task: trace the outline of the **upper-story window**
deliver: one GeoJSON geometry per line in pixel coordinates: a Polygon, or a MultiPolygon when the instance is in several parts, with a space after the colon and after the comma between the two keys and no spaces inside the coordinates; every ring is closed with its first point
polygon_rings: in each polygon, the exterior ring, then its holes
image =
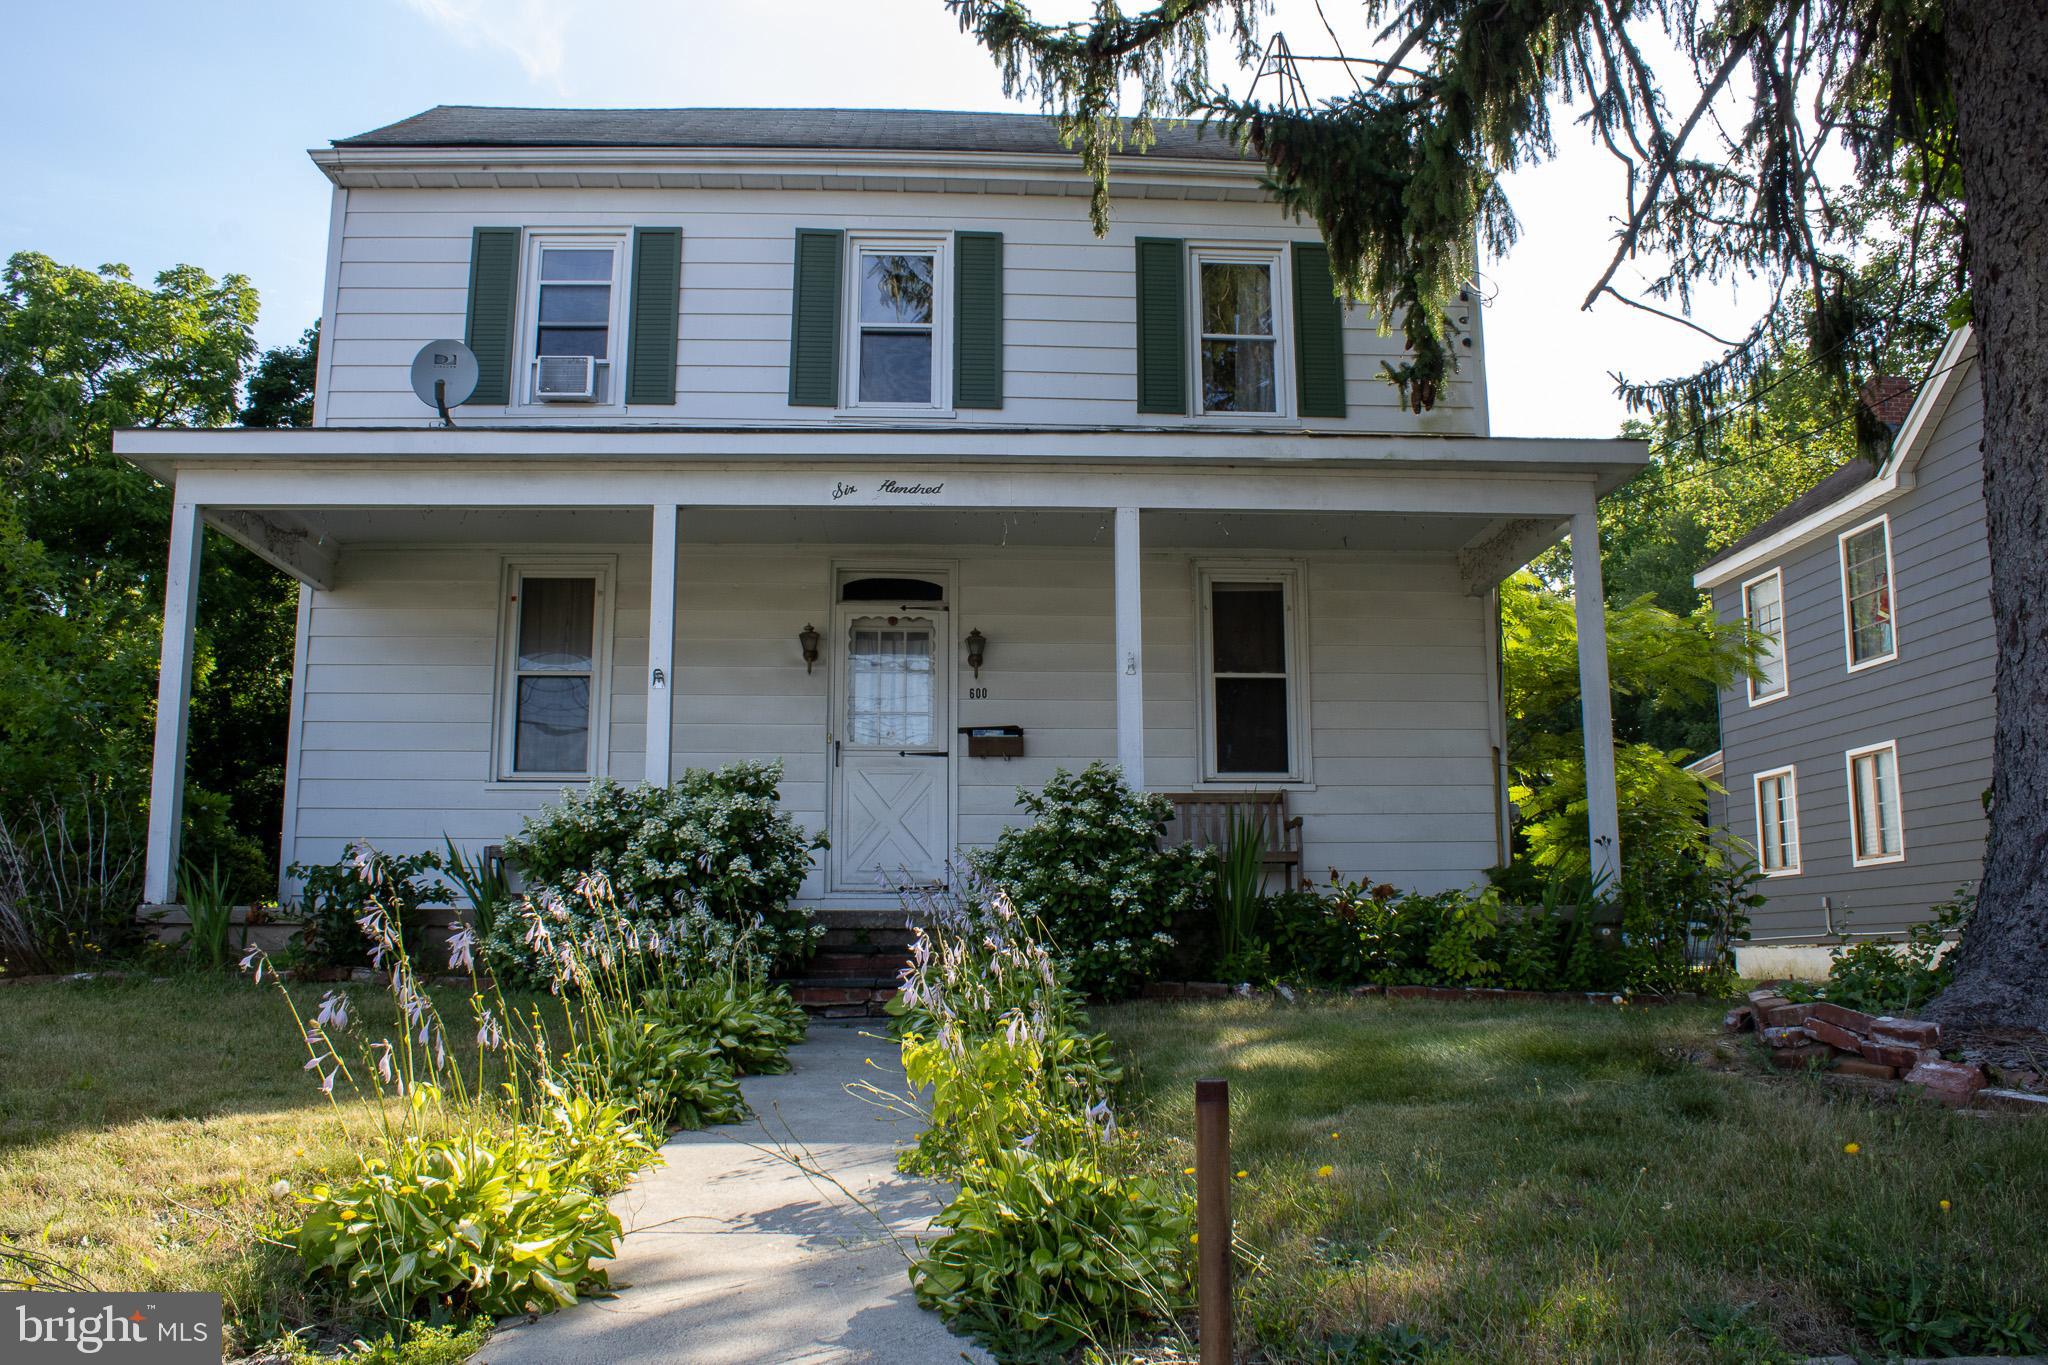
{"type": "Polygon", "coordinates": [[[1756,660],[1756,670],[1748,684],[1751,705],[1785,696],[1788,687],[1783,605],[1783,583],[1781,571],[1773,570],[1745,583],[1742,590],[1745,617],[1751,629],[1762,640],[1762,648],[1756,660]]]}
{"type": "Polygon", "coordinates": [[[1276,415],[1283,411],[1279,252],[1268,250],[1196,249],[1190,253],[1195,282],[1197,339],[1197,411],[1202,414],[1276,415]]]}
{"type": "Polygon", "coordinates": [[[938,237],[853,237],[850,244],[850,329],[846,391],[852,408],[930,411],[945,408],[950,402],[946,381],[949,339],[943,321],[947,316],[947,245],[938,237]]]}
{"type": "Polygon", "coordinates": [[[1896,658],[1893,576],[1888,517],[1882,517],[1843,533],[1839,539],[1848,669],[1852,671],[1896,658]]]}
{"type": "Polygon", "coordinates": [[[526,337],[530,358],[527,370],[527,398],[534,402],[615,403],[622,339],[620,273],[625,253],[623,236],[606,235],[535,236],[531,239],[526,337]]]}

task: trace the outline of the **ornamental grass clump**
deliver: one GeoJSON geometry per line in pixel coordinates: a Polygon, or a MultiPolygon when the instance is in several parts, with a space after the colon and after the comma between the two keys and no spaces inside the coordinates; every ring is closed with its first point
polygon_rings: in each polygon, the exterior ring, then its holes
{"type": "MultiPolygon", "coordinates": [[[[518,925],[523,942],[548,969],[554,1004],[509,1002],[496,980],[478,976],[476,934],[459,927],[446,944],[450,969],[468,972],[474,1067],[421,980],[399,919],[385,903],[383,866],[372,850],[359,850],[364,954],[397,1003],[397,1025],[388,1036],[371,1036],[347,990],[328,990],[309,1020],[281,985],[321,1091],[333,1101],[339,1087],[370,1101],[379,1125],[353,1170],[299,1196],[300,1222],[279,1232],[351,1309],[399,1321],[547,1311],[610,1288],[602,1262],[614,1253],[621,1228],[605,1199],[655,1160],[667,1128],[730,1121],[746,1114],[735,1078],[741,1068],[773,1069],[802,1032],[785,992],[754,979],[745,931],[710,973],[692,980],[683,963],[710,963],[711,944],[679,945],[627,923],[602,875],[585,877],[565,895],[553,887],[499,908],[498,929],[518,925]]],[[[259,981],[276,971],[260,947],[242,959],[259,981]]]]}
{"type": "Polygon", "coordinates": [[[959,1192],[934,1222],[941,1232],[911,1265],[918,1301],[980,1337],[1005,1359],[1064,1352],[1083,1342],[1104,1345],[1126,1340],[1142,1323],[1170,1323],[1187,1302],[1190,1205],[1184,1195],[1134,1175],[1111,1108],[1110,1093],[1120,1076],[1105,1038],[1089,1029],[1079,998],[1063,978],[1057,955],[1004,892],[966,876],[966,893],[925,895],[915,904],[913,956],[894,1013],[907,1077],[922,1095],[926,1126],[917,1145],[899,1159],[904,1169],[957,1181],[959,1192]]]}

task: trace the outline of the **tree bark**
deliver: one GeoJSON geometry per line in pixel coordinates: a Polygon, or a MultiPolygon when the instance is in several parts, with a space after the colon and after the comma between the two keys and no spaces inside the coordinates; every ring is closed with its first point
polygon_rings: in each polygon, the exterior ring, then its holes
{"type": "Polygon", "coordinates": [[[2018,1026],[2048,1029],[2048,7],[2000,0],[1947,0],[1948,40],[1957,99],[1973,304],[1984,403],[1983,458],[1993,617],[1997,633],[1996,720],[1989,840],[1977,911],[1955,952],[1955,980],[1927,1012],[1952,1027],[2018,1026]]]}

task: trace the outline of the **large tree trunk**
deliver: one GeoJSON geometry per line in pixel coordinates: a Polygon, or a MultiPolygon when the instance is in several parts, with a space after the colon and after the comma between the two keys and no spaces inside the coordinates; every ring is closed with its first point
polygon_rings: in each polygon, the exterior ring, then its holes
{"type": "Polygon", "coordinates": [[[1948,0],[1949,40],[1957,96],[1973,301],[1984,401],[1983,457],[1994,621],[1997,630],[1996,729],[1989,841],[1978,909],[1956,952],[1956,980],[1928,1011],[1952,1026],[2048,1026],[2048,7],[2000,0],[1948,0]]]}

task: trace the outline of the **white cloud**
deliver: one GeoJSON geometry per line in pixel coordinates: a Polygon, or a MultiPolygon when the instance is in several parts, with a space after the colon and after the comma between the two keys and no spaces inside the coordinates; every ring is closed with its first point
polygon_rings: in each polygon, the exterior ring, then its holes
{"type": "Polygon", "coordinates": [[[582,6],[573,0],[405,0],[405,4],[468,47],[498,49],[516,58],[530,80],[564,94],[563,70],[568,32],[582,6]]]}

